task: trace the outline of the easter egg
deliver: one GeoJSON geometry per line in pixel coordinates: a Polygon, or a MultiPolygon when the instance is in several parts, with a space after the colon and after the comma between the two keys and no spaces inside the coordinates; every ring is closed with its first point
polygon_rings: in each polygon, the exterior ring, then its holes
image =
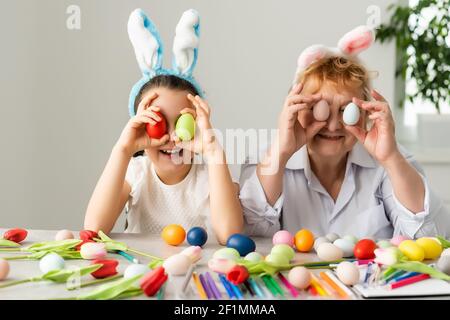
{"type": "Polygon", "coordinates": [[[313,106],[313,114],[314,118],[318,121],[326,121],[329,117],[330,112],[330,108],[328,104],[325,100],[321,100],[313,106]]]}
{"type": "Polygon", "coordinates": [[[227,259],[215,258],[208,260],[208,266],[211,270],[215,272],[224,274],[228,273],[231,269],[237,265],[235,261],[227,259]]]}
{"type": "Polygon", "coordinates": [[[256,252],[252,252],[248,254],[247,254],[244,259],[250,261],[255,262],[259,262],[263,260],[264,258],[260,253],[256,252]]]}
{"type": "Polygon", "coordinates": [[[161,118],[161,121],[157,122],[153,125],[148,123],[146,125],[146,131],[149,137],[155,139],[159,139],[163,137],[166,134],[167,130],[167,124],[165,118],[161,113],[157,111],[152,111],[156,114],[161,118]]]}
{"type": "Polygon", "coordinates": [[[3,259],[0,259],[0,281],[6,279],[9,273],[10,269],[10,267],[8,261],[3,259]]]}
{"type": "Polygon", "coordinates": [[[181,244],[185,240],[186,234],[185,230],[179,225],[175,224],[171,224],[166,226],[165,226],[162,231],[161,236],[166,243],[170,245],[177,246],[181,244]]]}
{"type": "Polygon", "coordinates": [[[179,117],[176,123],[175,134],[183,141],[189,141],[193,139],[195,135],[195,120],[193,116],[189,113],[185,113],[179,117]]]}
{"type": "Polygon", "coordinates": [[[345,107],[345,109],[343,115],[343,120],[346,125],[352,126],[358,123],[360,116],[360,111],[357,105],[352,102],[345,107]]]}
{"type": "Polygon", "coordinates": [[[354,243],[355,245],[358,241],[358,238],[352,235],[344,235],[346,236],[342,237],[342,239],[348,240],[354,243]]]}
{"type": "Polygon", "coordinates": [[[414,261],[420,261],[424,260],[425,256],[425,252],[423,248],[416,243],[415,241],[411,240],[404,240],[406,241],[402,241],[398,247],[400,250],[409,260],[414,261]]]}
{"type": "Polygon", "coordinates": [[[107,254],[106,247],[104,243],[89,242],[85,242],[81,247],[80,250],[80,254],[83,259],[90,260],[100,259],[104,258],[107,254]]]}
{"type": "Polygon", "coordinates": [[[181,254],[176,254],[164,260],[163,266],[166,272],[171,275],[177,276],[186,274],[189,268],[192,264],[192,262],[190,258],[185,255],[181,254]]]}
{"type": "Polygon", "coordinates": [[[237,250],[239,252],[240,256],[244,256],[251,252],[255,251],[256,247],[255,242],[250,238],[244,235],[240,234],[234,234],[228,238],[226,245],[229,248],[233,248],[237,250]]]}
{"type": "Polygon", "coordinates": [[[146,265],[142,264],[130,264],[125,270],[123,276],[125,279],[129,279],[134,277],[138,275],[143,275],[152,270],[146,265]]]}
{"type": "Polygon", "coordinates": [[[380,248],[388,248],[393,246],[390,241],[386,240],[381,240],[377,242],[377,246],[380,248]]]}
{"type": "Polygon", "coordinates": [[[288,231],[284,230],[279,230],[281,231],[276,232],[273,237],[272,240],[273,245],[282,244],[286,244],[292,247],[294,244],[294,238],[288,231]]]}
{"type": "Polygon", "coordinates": [[[327,238],[331,243],[335,241],[340,238],[338,234],[334,233],[330,233],[326,235],[325,238],[327,238]]]}
{"type": "Polygon", "coordinates": [[[191,246],[187,248],[180,252],[180,254],[183,254],[187,256],[191,259],[192,263],[194,263],[200,260],[202,255],[202,248],[199,246],[191,246]]]}
{"type": "Polygon", "coordinates": [[[401,235],[396,235],[398,236],[395,236],[390,240],[391,244],[395,246],[399,246],[401,242],[405,241],[406,240],[412,240],[409,237],[401,235]]]}
{"type": "Polygon", "coordinates": [[[55,236],[55,240],[58,241],[70,239],[74,239],[74,236],[72,232],[68,230],[61,230],[57,232],[55,236]]]}
{"type": "Polygon", "coordinates": [[[60,270],[64,269],[65,266],[65,262],[63,258],[59,255],[55,253],[49,253],[40,259],[39,263],[39,267],[42,273],[45,274],[51,271],[56,270],[60,270]]]}
{"type": "Polygon", "coordinates": [[[318,247],[321,245],[319,244],[326,243],[331,243],[327,238],[323,237],[320,237],[316,239],[314,243],[314,248],[317,253],[318,247]]]}
{"type": "Polygon", "coordinates": [[[294,267],[289,271],[288,275],[288,279],[291,284],[295,287],[302,290],[302,289],[306,289],[310,284],[312,279],[310,271],[304,267],[294,267]]]}
{"type": "Polygon", "coordinates": [[[441,254],[441,258],[443,256],[450,256],[450,248],[446,248],[448,249],[443,250],[441,254]]]}
{"type": "Polygon", "coordinates": [[[442,247],[440,243],[438,243],[435,239],[423,237],[416,240],[416,244],[420,246],[424,251],[425,255],[425,259],[435,259],[439,257],[441,255],[442,251],[442,247]]]}
{"type": "Polygon", "coordinates": [[[271,264],[278,266],[288,265],[289,264],[289,260],[285,255],[278,253],[272,253],[268,255],[267,255],[265,259],[265,261],[271,264]]]}
{"type": "Polygon", "coordinates": [[[222,259],[233,260],[233,261],[238,259],[240,258],[240,254],[239,253],[236,249],[232,248],[222,248],[218,250],[213,254],[213,258],[222,259]]]}
{"type": "Polygon", "coordinates": [[[194,227],[189,230],[187,234],[187,242],[192,246],[203,246],[206,242],[208,237],[207,233],[205,229],[200,227],[194,227]]]}
{"type": "Polygon", "coordinates": [[[309,252],[313,246],[314,244],[314,236],[312,232],[306,229],[302,229],[295,234],[295,245],[298,251],[303,252],[309,252]]]}
{"type": "Polygon", "coordinates": [[[277,244],[279,245],[275,245],[271,250],[271,254],[280,254],[286,257],[288,260],[289,261],[293,259],[295,255],[294,249],[290,246],[285,244],[277,244]]]}
{"type": "Polygon", "coordinates": [[[351,257],[353,256],[353,252],[355,245],[352,241],[345,239],[338,239],[334,241],[333,244],[338,247],[343,251],[343,257],[347,257],[345,258],[351,257]]]}
{"type": "Polygon", "coordinates": [[[331,243],[323,243],[321,244],[320,244],[317,251],[317,255],[321,260],[326,261],[332,261],[342,259],[343,255],[343,250],[331,243]]]}
{"type": "Polygon", "coordinates": [[[375,258],[375,254],[374,252],[377,247],[376,243],[373,240],[369,239],[362,239],[356,243],[354,250],[354,257],[360,260],[371,259],[375,258]]]}
{"type": "Polygon", "coordinates": [[[336,273],[340,281],[346,285],[347,285],[351,286],[359,283],[360,279],[360,273],[358,267],[354,264],[350,262],[346,261],[344,261],[339,263],[336,269],[336,273]]]}
{"type": "Polygon", "coordinates": [[[437,262],[436,264],[436,268],[440,271],[448,275],[450,275],[450,256],[441,256],[437,262]]]}

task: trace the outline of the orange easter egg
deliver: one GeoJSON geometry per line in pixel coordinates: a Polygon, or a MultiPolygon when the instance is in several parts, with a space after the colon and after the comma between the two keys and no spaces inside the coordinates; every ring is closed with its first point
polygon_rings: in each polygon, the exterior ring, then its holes
{"type": "Polygon", "coordinates": [[[314,244],[314,236],[312,232],[306,229],[302,229],[295,234],[295,246],[299,252],[309,252],[313,246],[314,244]]]}
{"type": "Polygon", "coordinates": [[[162,231],[161,236],[166,243],[170,245],[177,246],[181,244],[185,240],[186,234],[186,233],[183,227],[179,225],[175,224],[165,226],[162,231]]]}

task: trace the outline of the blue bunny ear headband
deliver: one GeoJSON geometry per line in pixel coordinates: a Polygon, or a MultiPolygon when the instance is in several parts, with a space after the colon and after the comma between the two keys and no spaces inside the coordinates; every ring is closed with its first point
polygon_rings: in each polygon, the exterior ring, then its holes
{"type": "Polygon", "coordinates": [[[198,12],[192,9],[185,11],[176,27],[176,32],[173,44],[173,58],[172,69],[166,69],[162,67],[163,47],[160,36],[154,24],[141,9],[136,9],[131,13],[128,23],[128,33],[135,52],[137,61],[143,76],[133,87],[130,93],[129,102],[129,113],[131,117],[135,116],[134,107],[135,101],[143,86],[154,77],[160,75],[173,75],[181,78],[191,83],[197,90],[202,97],[203,93],[199,85],[193,77],[192,74],[197,62],[198,56],[198,51],[200,24],[200,20],[198,12]]]}

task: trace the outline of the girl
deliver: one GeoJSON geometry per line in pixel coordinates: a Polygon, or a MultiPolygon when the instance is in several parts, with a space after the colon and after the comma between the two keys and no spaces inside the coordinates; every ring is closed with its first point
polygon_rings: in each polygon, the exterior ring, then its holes
{"type": "Polygon", "coordinates": [[[421,168],[411,155],[397,145],[394,132],[394,122],[389,105],[377,91],[370,89],[368,73],[356,56],[361,51],[369,47],[373,40],[373,32],[365,27],[358,27],[343,37],[336,48],[328,48],[318,45],[308,48],[300,55],[294,85],[286,100],[280,116],[278,137],[268,150],[264,160],[256,166],[246,165],[243,169],[240,198],[244,208],[246,231],[251,234],[270,236],[281,228],[294,233],[303,227],[309,229],[318,236],[333,232],[341,235],[350,234],[360,237],[388,238],[400,234],[413,238],[423,236],[450,235],[450,217],[440,201],[429,188],[421,168]],[[344,109],[351,102],[355,103],[362,114],[357,123],[345,124],[343,118],[344,109]],[[312,108],[319,102],[327,107],[324,115],[312,108]]]}
{"type": "Polygon", "coordinates": [[[113,149],[109,160],[90,200],[86,214],[84,227],[89,230],[109,232],[113,227],[124,206],[128,205],[127,232],[145,232],[160,233],[164,226],[174,223],[179,224],[186,228],[197,226],[210,227],[220,243],[224,243],[231,234],[240,232],[243,225],[242,211],[238,197],[238,187],[233,183],[225,159],[224,151],[211,133],[210,106],[200,97],[201,91],[192,76],[197,57],[199,19],[197,13],[192,10],[186,11],[179,22],[174,43],[174,70],[161,69],[162,49],[159,36],[153,24],[140,9],[131,14],[128,26],[130,38],[134,46],[139,64],[144,75],[143,79],[136,84],[131,93],[129,109],[131,118],[113,149]],[[175,125],[178,118],[184,113],[189,113],[196,117],[196,125],[199,132],[192,141],[181,142],[175,133],[175,125]],[[150,138],[146,131],[146,124],[155,125],[166,120],[167,132],[159,139],[150,138]],[[209,164],[192,164],[194,153],[201,154],[209,164]],[[133,154],[143,150],[144,155],[133,158],[133,154]]]}

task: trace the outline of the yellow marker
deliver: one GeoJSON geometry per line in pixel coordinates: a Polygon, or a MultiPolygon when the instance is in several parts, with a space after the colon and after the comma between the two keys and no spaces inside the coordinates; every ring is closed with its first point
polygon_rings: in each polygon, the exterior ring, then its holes
{"type": "Polygon", "coordinates": [[[201,299],[207,299],[207,296],[201,283],[199,279],[197,274],[194,272],[192,275],[194,282],[196,286],[201,299]]]}
{"type": "Polygon", "coordinates": [[[320,285],[314,276],[313,276],[311,280],[311,284],[316,290],[319,294],[321,296],[327,296],[327,294],[323,288],[320,285]]]}

